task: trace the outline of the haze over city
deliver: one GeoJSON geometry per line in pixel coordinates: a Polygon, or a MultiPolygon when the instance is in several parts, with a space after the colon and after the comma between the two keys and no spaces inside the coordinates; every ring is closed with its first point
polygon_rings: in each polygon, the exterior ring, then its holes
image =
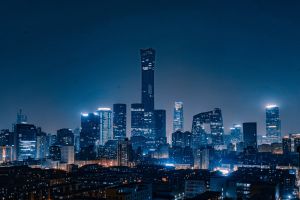
{"type": "Polygon", "coordinates": [[[300,68],[299,53],[300,15],[298,11],[299,1],[232,1],[228,2],[214,1],[191,1],[183,5],[182,1],[162,2],[156,1],[152,2],[138,1],[130,3],[119,1],[108,2],[94,1],[87,3],[80,1],[48,1],[29,3],[25,1],[1,2],[0,73],[0,88],[1,92],[0,105],[0,128],[10,127],[15,121],[17,111],[21,108],[28,116],[29,122],[36,124],[48,132],[54,132],[61,127],[72,128],[80,127],[80,113],[84,111],[92,111],[101,106],[112,107],[113,103],[124,103],[128,104],[140,102],[141,77],[139,49],[153,47],[156,51],[155,86],[155,107],[167,110],[167,134],[171,133],[174,101],[184,101],[185,130],[190,130],[192,126],[192,115],[218,107],[222,109],[225,129],[226,133],[232,124],[253,121],[258,122],[259,134],[265,134],[265,104],[274,103],[280,105],[283,135],[299,131],[298,112],[300,108],[299,76],[300,68]]]}

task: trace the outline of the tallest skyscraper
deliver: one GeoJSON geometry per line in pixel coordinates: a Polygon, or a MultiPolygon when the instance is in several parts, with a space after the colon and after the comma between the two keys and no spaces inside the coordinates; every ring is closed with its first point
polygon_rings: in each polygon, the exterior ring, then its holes
{"type": "Polygon", "coordinates": [[[140,51],[141,57],[142,77],[142,103],[146,112],[150,112],[154,110],[154,78],[155,58],[155,50],[151,48],[147,48],[149,49],[141,49],[140,51]]]}

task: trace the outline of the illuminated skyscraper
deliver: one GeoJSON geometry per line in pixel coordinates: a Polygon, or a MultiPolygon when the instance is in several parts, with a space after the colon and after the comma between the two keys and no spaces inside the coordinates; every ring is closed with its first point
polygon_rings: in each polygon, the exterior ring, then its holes
{"type": "Polygon", "coordinates": [[[279,112],[279,107],[275,105],[270,105],[266,106],[266,135],[270,143],[280,143],[281,141],[281,122],[279,112]]]}
{"type": "Polygon", "coordinates": [[[187,131],[188,132],[184,132],[177,130],[179,131],[177,131],[173,133],[172,134],[172,147],[180,147],[182,148],[187,147],[191,147],[192,141],[192,133],[187,131]]]}
{"type": "Polygon", "coordinates": [[[64,128],[63,129],[59,129],[57,132],[57,144],[60,145],[65,146],[69,146],[70,144],[70,146],[74,145],[74,135],[72,131],[72,129],[64,128]]]}
{"type": "Polygon", "coordinates": [[[135,103],[136,104],[131,104],[131,137],[134,136],[144,136],[144,130],[145,132],[144,123],[144,106],[143,104],[135,103]]]}
{"type": "Polygon", "coordinates": [[[99,114],[100,120],[100,137],[98,141],[97,140],[97,145],[101,145],[103,146],[107,141],[112,139],[113,138],[112,129],[112,112],[111,108],[98,108],[97,113],[99,114]]]}
{"type": "Polygon", "coordinates": [[[241,142],[242,140],[242,134],[241,127],[242,129],[241,125],[235,124],[230,129],[231,143],[236,143],[234,144],[241,142]]]}
{"type": "Polygon", "coordinates": [[[43,132],[40,129],[37,133],[36,139],[37,137],[36,146],[37,146],[36,157],[38,159],[42,159],[46,158],[47,154],[48,156],[49,148],[49,144],[47,138],[47,134],[43,132]]]}
{"type": "Polygon", "coordinates": [[[183,110],[183,102],[175,102],[174,110],[173,123],[173,132],[175,132],[179,130],[179,131],[183,131],[184,127],[184,123],[183,110]]]}
{"type": "Polygon", "coordinates": [[[291,138],[287,137],[289,136],[284,136],[282,139],[282,146],[283,154],[286,155],[290,154],[292,150],[292,143],[291,138]]]}
{"type": "Polygon", "coordinates": [[[114,139],[125,139],[126,137],[126,104],[114,104],[113,107],[113,135],[114,139]]]}
{"type": "Polygon", "coordinates": [[[92,147],[90,146],[95,147],[97,140],[99,140],[100,136],[99,134],[100,132],[100,118],[98,113],[82,113],[81,116],[81,124],[80,141],[80,145],[81,151],[83,148],[92,147]]]}
{"type": "Polygon", "coordinates": [[[130,141],[126,138],[124,141],[120,140],[118,141],[117,156],[118,166],[129,166],[129,163],[131,159],[132,149],[132,147],[130,141]]]}
{"type": "Polygon", "coordinates": [[[140,52],[141,58],[142,78],[142,103],[144,106],[145,111],[153,111],[154,109],[154,78],[155,58],[155,50],[151,48],[147,49],[141,49],[140,52]]]}
{"type": "Polygon", "coordinates": [[[17,154],[17,159],[21,161],[30,158],[36,158],[36,153],[37,129],[34,125],[30,124],[16,124],[15,127],[15,134],[17,154]]]}
{"type": "Polygon", "coordinates": [[[223,145],[223,136],[224,132],[223,121],[221,110],[222,109],[216,108],[212,111],[200,113],[194,116],[193,117],[192,132],[193,136],[193,140],[192,144],[193,148],[198,148],[202,146],[204,146],[208,144],[208,138],[210,137],[212,141],[212,145],[216,146],[219,145],[223,145]]]}
{"type": "Polygon", "coordinates": [[[164,144],[166,143],[166,110],[154,110],[154,115],[155,123],[154,121],[155,129],[155,135],[157,143],[164,144]]]}

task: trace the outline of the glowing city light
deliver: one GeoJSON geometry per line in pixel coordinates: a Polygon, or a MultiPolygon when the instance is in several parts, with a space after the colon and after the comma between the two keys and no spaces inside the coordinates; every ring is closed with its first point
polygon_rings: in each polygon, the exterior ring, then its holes
{"type": "Polygon", "coordinates": [[[271,109],[277,107],[277,105],[275,104],[269,104],[265,107],[268,109],[271,109]]]}
{"type": "Polygon", "coordinates": [[[96,110],[101,111],[111,111],[111,108],[105,107],[100,107],[96,110]]]}

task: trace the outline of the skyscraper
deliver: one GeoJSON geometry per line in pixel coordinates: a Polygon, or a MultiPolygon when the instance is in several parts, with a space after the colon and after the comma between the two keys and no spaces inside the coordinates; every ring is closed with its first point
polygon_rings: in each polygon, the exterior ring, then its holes
{"type": "Polygon", "coordinates": [[[281,122],[279,112],[279,107],[276,105],[267,105],[266,108],[266,135],[270,143],[280,143],[281,141],[281,122]]]}
{"type": "Polygon", "coordinates": [[[72,129],[64,128],[63,129],[59,129],[57,132],[57,144],[60,145],[65,146],[69,146],[70,144],[70,146],[74,145],[74,135],[72,131],[72,129]]]}
{"type": "Polygon", "coordinates": [[[48,156],[49,148],[49,144],[47,138],[47,134],[43,132],[40,129],[37,133],[36,140],[37,138],[36,145],[37,146],[36,157],[38,159],[42,159],[46,158],[47,154],[48,156]]]}
{"type": "Polygon", "coordinates": [[[81,116],[81,123],[80,142],[80,147],[81,149],[85,148],[90,147],[90,146],[95,147],[97,139],[98,141],[100,137],[99,132],[100,134],[100,118],[98,113],[82,113],[81,116]]]}
{"type": "Polygon", "coordinates": [[[177,131],[173,133],[172,134],[172,147],[179,147],[183,148],[187,146],[190,147],[191,147],[192,141],[192,133],[191,133],[187,131],[188,132],[184,132],[177,130],[179,131],[177,131]]]}
{"type": "Polygon", "coordinates": [[[291,138],[287,137],[289,136],[284,136],[282,139],[282,146],[283,154],[286,155],[290,154],[292,150],[292,143],[291,138]]]}
{"type": "Polygon", "coordinates": [[[151,48],[147,48],[149,49],[141,49],[140,52],[141,58],[142,78],[142,103],[144,106],[145,111],[153,111],[154,109],[154,78],[155,58],[155,50],[151,48]]]}
{"type": "Polygon", "coordinates": [[[126,137],[126,104],[114,104],[113,107],[113,138],[116,139],[125,139],[126,137]]]}
{"type": "Polygon", "coordinates": [[[252,149],[257,149],[257,123],[255,122],[246,122],[248,123],[243,123],[243,130],[244,146],[245,148],[250,147],[254,148],[252,149]]]}
{"type": "Polygon", "coordinates": [[[143,104],[135,103],[136,104],[131,104],[131,137],[134,136],[144,136],[144,106],[143,104]]]}
{"type": "Polygon", "coordinates": [[[241,127],[242,129],[241,125],[235,124],[234,123],[233,127],[230,128],[231,143],[236,143],[234,144],[241,142],[242,140],[242,134],[241,127]]]}
{"type": "Polygon", "coordinates": [[[30,158],[36,158],[36,145],[37,137],[36,139],[37,133],[37,129],[34,125],[30,124],[16,124],[15,127],[15,137],[17,153],[17,159],[21,161],[30,158]]]}
{"type": "Polygon", "coordinates": [[[98,112],[100,119],[100,137],[98,141],[97,140],[97,145],[104,145],[107,141],[112,139],[113,138],[112,131],[112,113],[111,108],[98,108],[97,112],[98,112]]]}
{"type": "Polygon", "coordinates": [[[173,123],[173,132],[179,131],[177,130],[183,131],[184,127],[184,123],[183,110],[183,102],[175,102],[174,110],[173,123]]]}
{"type": "Polygon", "coordinates": [[[166,142],[166,110],[154,110],[154,115],[155,123],[154,121],[155,129],[156,141],[161,144],[167,143],[166,142]]]}
{"type": "Polygon", "coordinates": [[[130,142],[127,138],[123,141],[119,140],[118,142],[117,155],[118,166],[129,166],[129,163],[131,159],[132,147],[130,142]]]}
{"type": "Polygon", "coordinates": [[[224,144],[223,143],[223,136],[224,132],[223,121],[221,110],[222,109],[216,108],[212,111],[211,111],[200,113],[194,116],[193,117],[192,131],[193,137],[193,147],[196,148],[207,145],[208,143],[208,138],[210,137],[212,141],[212,145],[216,145],[215,146],[224,144]]]}

